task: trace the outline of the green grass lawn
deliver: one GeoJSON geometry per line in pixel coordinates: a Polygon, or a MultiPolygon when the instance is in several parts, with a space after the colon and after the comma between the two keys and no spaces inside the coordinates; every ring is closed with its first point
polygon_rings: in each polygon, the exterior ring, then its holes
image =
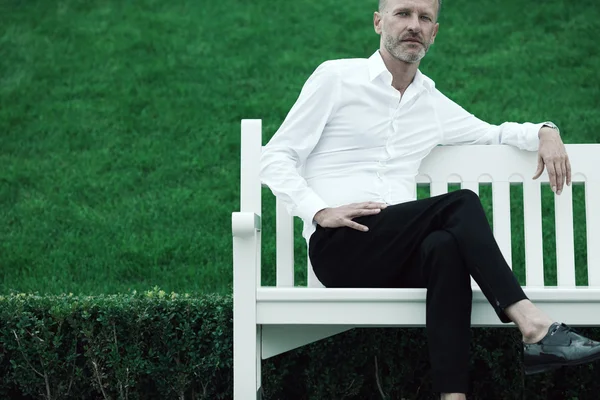
{"type": "MultiPolygon", "coordinates": [[[[46,293],[115,293],[157,285],[168,292],[230,292],[232,272],[230,213],[239,209],[239,131],[241,118],[263,118],[265,143],[281,124],[306,78],[325,59],[370,56],[379,45],[372,27],[372,14],[378,1],[303,0],[295,2],[255,1],[209,1],[29,0],[0,0],[0,294],[13,290],[46,293]]],[[[565,143],[599,142],[600,135],[600,63],[597,40],[600,29],[600,5],[594,0],[563,1],[517,0],[452,0],[444,4],[438,40],[420,67],[441,91],[476,115],[492,123],[552,120],[561,127],[565,143]]],[[[273,199],[269,195],[264,202],[264,284],[273,284],[273,199]]],[[[549,190],[545,190],[545,256],[548,261],[547,282],[555,284],[552,204],[549,190]]],[[[585,283],[585,234],[582,220],[583,188],[576,188],[578,283],[585,283]]],[[[518,201],[520,187],[515,187],[513,216],[515,223],[515,270],[523,269],[522,233],[516,221],[522,213],[518,201]]],[[[298,282],[305,282],[303,238],[297,237],[298,282]]],[[[491,197],[483,190],[484,202],[491,197]]]]}

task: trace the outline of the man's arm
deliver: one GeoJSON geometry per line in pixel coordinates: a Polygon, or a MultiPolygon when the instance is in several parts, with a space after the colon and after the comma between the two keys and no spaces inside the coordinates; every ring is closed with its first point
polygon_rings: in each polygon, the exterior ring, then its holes
{"type": "Polygon", "coordinates": [[[279,129],[269,142],[263,149],[261,159],[261,179],[272,191],[278,198],[282,199],[290,215],[296,215],[306,220],[311,220],[317,212],[329,206],[307,185],[306,181],[298,172],[298,167],[303,164],[318,142],[328,120],[333,113],[338,102],[341,82],[338,73],[330,63],[326,62],[319,66],[306,82],[297,100],[279,129]]]}
{"type": "Polygon", "coordinates": [[[435,109],[443,136],[441,143],[445,145],[490,144],[505,144],[514,146],[523,150],[534,151],[538,150],[538,168],[533,178],[536,179],[542,174],[545,165],[548,171],[550,182],[554,192],[561,194],[565,179],[569,186],[571,182],[571,169],[567,153],[558,131],[545,125],[554,125],[548,122],[538,124],[506,122],[498,126],[492,125],[477,118],[449,99],[436,89],[434,95],[435,109]]]}

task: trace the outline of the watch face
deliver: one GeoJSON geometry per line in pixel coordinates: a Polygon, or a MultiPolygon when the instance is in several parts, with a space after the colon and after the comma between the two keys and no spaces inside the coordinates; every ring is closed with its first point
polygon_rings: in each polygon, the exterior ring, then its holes
{"type": "Polygon", "coordinates": [[[559,128],[553,123],[546,123],[543,125],[551,128],[557,131],[559,131],[559,128]]]}

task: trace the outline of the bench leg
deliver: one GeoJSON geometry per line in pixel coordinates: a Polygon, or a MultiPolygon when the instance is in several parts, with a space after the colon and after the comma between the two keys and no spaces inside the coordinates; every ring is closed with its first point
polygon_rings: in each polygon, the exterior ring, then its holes
{"type": "Polygon", "coordinates": [[[256,347],[255,355],[256,375],[256,381],[255,385],[256,391],[256,400],[262,400],[262,370],[261,366],[262,358],[262,326],[257,326],[256,347]]]}
{"type": "Polygon", "coordinates": [[[258,400],[262,399],[261,371],[261,327],[254,325],[254,329],[250,329],[242,330],[240,326],[234,328],[234,354],[233,377],[234,400],[258,400]]]}
{"type": "MultiPolygon", "coordinates": [[[[233,259],[234,263],[233,278],[233,370],[233,400],[255,400],[260,398],[259,390],[261,386],[261,358],[262,328],[257,323],[257,312],[256,289],[260,282],[260,231],[255,229],[252,235],[248,235],[245,231],[236,237],[234,228],[233,245],[233,259]]],[[[231,219],[235,228],[236,216],[235,212],[231,219]]],[[[256,216],[254,216],[254,222],[256,227],[256,216]]]]}

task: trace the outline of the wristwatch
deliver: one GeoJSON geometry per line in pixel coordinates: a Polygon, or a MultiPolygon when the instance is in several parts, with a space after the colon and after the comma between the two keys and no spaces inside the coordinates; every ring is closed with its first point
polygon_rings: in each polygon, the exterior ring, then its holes
{"type": "Polygon", "coordinates": [[[556,124],[555,124],[551,122],[545,122],[542,127],[548,127],[555,130],[560,134],[560,131],[556,124]]]}

